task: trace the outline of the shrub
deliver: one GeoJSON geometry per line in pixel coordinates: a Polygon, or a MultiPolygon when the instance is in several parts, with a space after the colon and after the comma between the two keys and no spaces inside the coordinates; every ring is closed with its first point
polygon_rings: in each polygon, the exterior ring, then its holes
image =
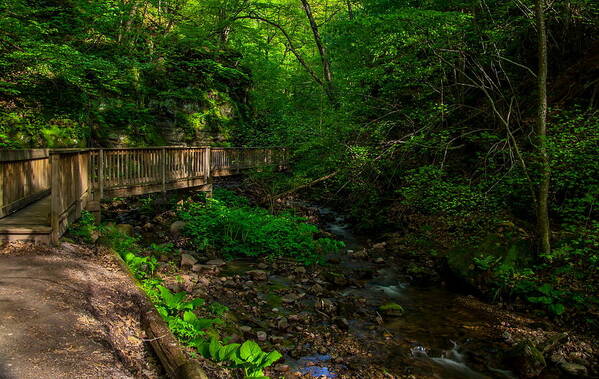
{"type": "Polygon", "coordinates": [[[95,220],[92,214],[88,211],[82,210],[81,214],[81,218],[75,223],[72,226],[69,230],[69,234],[74,237],[81,239],[84,243],[93,243],[93,235],[96,230],[97,232],[97,227],[95,224],[95,220]]]}
{"type": "Polygon", "coordinates": [[[203,202],[188,202],[181,206],[179,213],[180,218],[187,222],[185,234],[190,237],[196,249],[214,248],[220,250],[226,258],[245,256],[291,257],[305,264],[313,264],[321,261],[324,254],[336,251],[343,246],[342,242],[337,241],[327,238],[317,238],[318,229],[315,225],[306,223],[304,219],[288,213],[273,215],[264,209],[249,206],[246,201],[228,191],[215,192],[215,197],[207,199],[203,202]]]}

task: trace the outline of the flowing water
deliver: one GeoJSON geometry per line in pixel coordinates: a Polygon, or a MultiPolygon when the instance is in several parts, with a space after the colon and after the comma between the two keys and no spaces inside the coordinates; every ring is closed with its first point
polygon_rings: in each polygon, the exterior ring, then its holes
{"type": "MultiPolygon", "coordinates": [[[[364,259],[355,259],[350,252],[363,250],[366,245],[360,238],[352,233],[351,226],[343,216],[327,208],[319,207],[320,219],[327,220],[324,228],[346,244],[345,251],[336,255],[337,269],[345,270],[350,275],[358,269],[369,274],[363,285],[341,287],[337,292],[338,300],[356,296],[366,299],[371,310],[377,310],[380,305],[393,302],[399,304],[405,310],[399,317],[383,318],[384,322],[375,329],[386,331],[394,337],[390,341],[380,340],[378,345],[390,359],[384,365],[394,371],[425,378],[472,378],[513,378],[512,373],[501,367],[500,354],[502,347],[500,343],[491,339],[485,331],[494,326],[483,313],[464,306],[458,299],[464,297],[442,287],[418,287],[410,284],[410,278],[400,273],[392,265],[376,264],[364,259]]],[[[334,368],[339,366],[330,355],[314,353],[298,358],[286,356],[285,362],[292,370],[318,377],[334,378],[338,376],[334,368]]],[[[272,297],[272,290],[292,287],[293,283],[285,277],[272,274],[266,284],[259,288],[259,298],[274,306],[281,298],[272,297]]],[[[349,323],[349,332],[366,343],[381,337],[373,332],[373,320],[351,319],[349,323]]],[[[227,263],[221,275],[233,275],[243,273],[254,268],[255,262],[245,260],[236,260],[227,263]]],[[[117,217],[118,222],[133,222],[137,217],[134,212],[125,212],[117,217]]],[[[312,313],[313,303],[306,301],[305,310],[312,313]]]]}
{"type": "MultiPolygon", "coordinates": [[[[489,328],[489,321],[481,314],[463,306],[456,300],[458,295],[444,288],[423,288],[410,285],[409,278],[404,278],[391,267],[378,267],[371,267],[375,275],[361,288],[347,288],[341,292],[343,296],[358,295],[367,299],[372,306],[393,302],[401,305],[404,310],[402,315],[386,321],[382,326],[395,335],[399,336],[411,344],[411,362],[398,357],[396,364],[399,366],[412,365],[414,374],[424,373],[428,376],[443,378],[513,378],[512,372],[491,366],[498,363],[489,358],[498,355],[498,347],[493,341],[489,341],[480,331],[489,328]]],[[[319,208],[319,212],[327,220],[325,228],[346,243],[346,249],[350,251],[363,249],[364,245],[352,232],[350,226],[342,216],[327,208],[319,208]]],[[[365,265],[364,261],[358,262],[352,261],[348,254],[341,254],[340,265],[350,268],[357,264],[365,265]]],[[[352,333],[368,335],[365,330],[361,330],[359,322],[350,322],[352,333]]],[[[335,377],[330,372],[325,373],[319,372],[322,376],[335,377]]]]}

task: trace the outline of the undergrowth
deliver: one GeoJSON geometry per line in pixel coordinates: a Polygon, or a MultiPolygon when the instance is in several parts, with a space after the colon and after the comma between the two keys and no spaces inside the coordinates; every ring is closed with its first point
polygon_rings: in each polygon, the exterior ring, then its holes
{"type": "Polygon", "coordinates": [[[322,262],[323,258],[327,253],[336,252],[343,246],[342,242],[327,238],[321,238],[317,236],[319,231],[316,225],[307,223],[305,219],[289,213],[274,215],[262,208],[250,206],[246,199],[226,190],[215,190],[213,198],[200,199],[199,201],[188,201],[181,205],[178,211],[178,216],[187,223],[184,232],[186,236],[190,237],[195,249],[200,250],[211,248],[220,251],[226,258],[263,256],[272,257],[289,257],[307,265],[322,262]]]}
{"type": "MultiPolygon", "coordinates": [[[[264,375],[263,369],[271,365],[283,356],[277,351],[264,352],[255,341],[248,340],[241,344],[235,343],[226,343],[227,338],[221,341],[219,327],[225,323],[221,317],[230,310],[225,306],[216,302],[207,305],[203,298],[194,298],[185,292],[172,293],[169,289],[162,285],[163,281],[155,275],[158,262],[155,256],[143,256],[138,239],[125,234],[112,225],[95,226],[92,219],[85,215],[75,228],[69,233],[86,241],[95,230],[101,234],[102,243],[116,251],[125,262],[175,336],[184,344],[193,348],[205,358],[218,362],[222,362],[231,368],[237,368],[242,370],[246,378],[269,378],[264,375]]],[[[170,246],[154,245],[148,249],[154,253],[163,253],[170,246]]]]}

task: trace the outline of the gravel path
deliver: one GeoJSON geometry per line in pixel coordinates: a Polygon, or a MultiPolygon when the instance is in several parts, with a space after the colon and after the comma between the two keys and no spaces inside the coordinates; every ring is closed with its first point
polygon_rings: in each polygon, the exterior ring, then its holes
{"type": "Polygon", "coordinates": [[[108,251],[85,248],[64,242],[60,249],[21,243],[16,243],[0,248],[0,379],[27,378],[157,378],[161,376],[155,359],[144,341],[139,322],[141,296],[127,275],[121,271],[108,251]]]}

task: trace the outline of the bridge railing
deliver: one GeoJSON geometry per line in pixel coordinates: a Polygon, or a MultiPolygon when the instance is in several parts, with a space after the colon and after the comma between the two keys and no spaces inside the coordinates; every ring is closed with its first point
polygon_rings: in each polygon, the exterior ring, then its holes
{"type": "Polygon", "coordinates": [[[78,149],[58,149],[8,150],[0,151],[0,219],[50,194],[49,223],[52,231],[51,240],[56,242],[74,220],[80,217],[83,208],[99,212],[100,199],[110,197],[122,197],[166,191],[179,188],[202,187],[206,190],[212,190],[211,177],[237,174],[246,169],[259,169],[268,166],[283,168],[287,163],[286,150],[279,148],[178,147],[156,147],[152,148],[78,149]]]}
{"type": "Polygon", "coordinates": [[[0,151],[0,219],[49,194],[50,188],[49,149],[30,149],[28,150],[6,150],[0,151]]]}
{"type": "Polygon", "coordinates": [[[165,191],[177,188],[192,187],[204,184],[208,177],[209,170],[206,163],[208,160],[207,153],[210,148],[169,147],[156,147],[154,148],[133,148],[99,149],[91,152],[91,173],[93,185],[99,193],[98,197],[103,198],[107,196],[128,196],[147,193],[165,191]]]}
{"type": "Polygon", "coordinates": [[[286,165],[285,149],[259,148],[199,147],[156,147],[154,148],[125,148],[92,150],[90,172],[93,187],[99,193],[98,198],[136,195],[180,188],[193,187],[208,184],[208,179],[213,176],[222,176],[235,174],[247,169],[269,166],[282,167],[286,165]]]}
{"type": "Polygon", "coordinates": [[[55,150],[50,152],[51,184],[51,195],[50,222],[52,229],[51,241],[56,243],[60,237],[67,229],[70,224],[81,216],[81,212],[86,206],[90,198],[91,192],[91,185],[89,173],[90,169],[90,150],[86,149],[78,150],[74,149],[70,150],[55,150]]]}

